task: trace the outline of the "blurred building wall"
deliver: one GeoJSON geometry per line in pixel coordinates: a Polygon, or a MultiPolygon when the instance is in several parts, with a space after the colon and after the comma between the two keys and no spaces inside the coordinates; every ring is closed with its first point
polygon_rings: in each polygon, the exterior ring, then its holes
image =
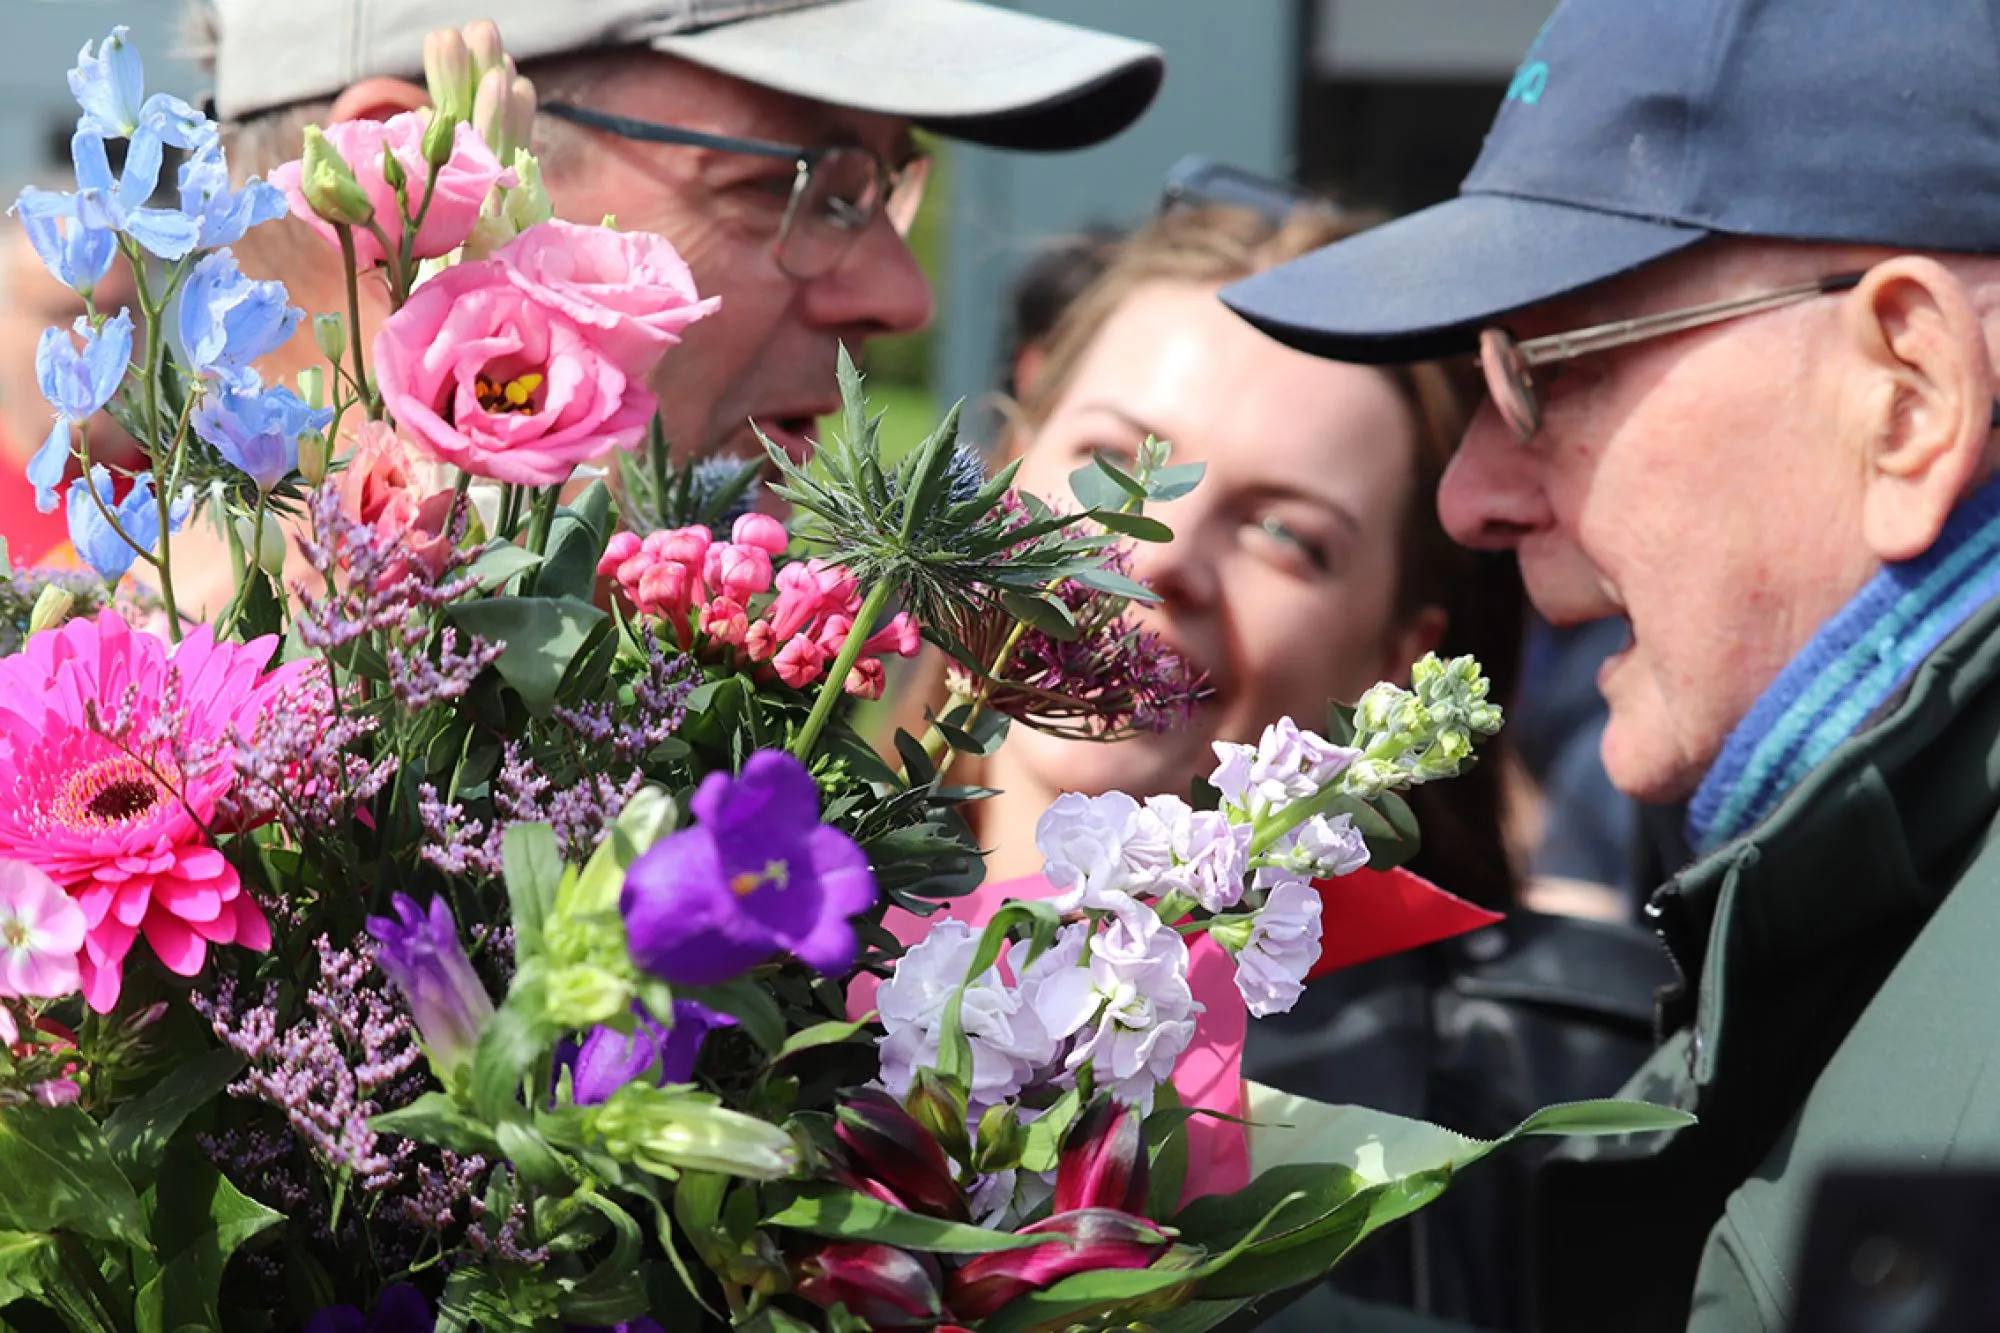
{"type": "Polygon", "coordinates": [[[1352,203],[1404,211],[1449,195],[1470,165],[1513,69],[1556,0],[1012,0],[1016,8],[1145,38],[1167,50],[1168,76],[1160,98],[1132,130],[1096,149],[1044,158],[955,147],[944,242],[933,393],[940,404],[984,392],[994,383],[1006,283],[1018,261],[1038,240],[1094,221],[1137,222],[1153,207],[1165,171],[1184,154],[1199,153],[1313,185],[1352,203]]]}
{"type": "Polygon", "coordinates": [[[9,204],[21,185],[52,171],[69,172],[68,141],[78,113],[64,79],[83,43],[98,41],[113,25],[127,25],[145,60],[148,91],[168,91],[191,99],[199,95],[197,74],[170,56],[178,35],[181,0],[0,0],[0,131],[0,186],[9,204]]]}

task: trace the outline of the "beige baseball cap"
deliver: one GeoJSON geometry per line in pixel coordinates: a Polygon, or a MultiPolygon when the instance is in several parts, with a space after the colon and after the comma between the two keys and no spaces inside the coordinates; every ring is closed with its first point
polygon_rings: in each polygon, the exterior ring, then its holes
{"type": "Polygon", "coordinates": [[[332,95],[371,74],[419,78],[425,33],[485,18],[497,21],[508,51],[520,61],[614,46],[643,45],[761,86],[843,107],[902,116],[954,137],[1011,148],[1052,150],[1084,147],[1116,135],[1147,109],[1164,75],[1163,52],[1150,44],[968,0],[212,0],[218,35],[215,57],[215,108],[224,120],[332,95]]]}

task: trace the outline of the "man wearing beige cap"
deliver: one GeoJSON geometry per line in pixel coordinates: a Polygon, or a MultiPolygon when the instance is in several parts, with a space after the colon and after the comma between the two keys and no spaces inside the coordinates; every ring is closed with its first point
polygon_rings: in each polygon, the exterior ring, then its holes
{"type": "MultiPolygon", "coordinates": [[[[233,168],[260,175],[298,153],[305,124],[393,114],[422,104],[421,53],[426,31],[491,18],[542,100],[535,141],[558,215],[663,234],[690,263],[700,292],[723,298],[721,313],[692,327],[655,382],[668,435],[683,458],[754,452],[753,424],[790,451],[803,454],[815,418],[837,407],[836,348],[921,328],[931,316],[931,293],[904,240],[926,178],[913,127],[989,145],[1042,151],[1081,148],[1114,136],[1144,112],[1164,75],[1160,51],[1146,44],[963,0],[195,0],[195,18],[233,168]]],[[[312,312],[345,308],[337,258],[299,222],[254,231],[237,249],[247,270],[285,280],[296,304],[312,312]]],[[[317,355],[304,334],[287,351],[296,367],[317,355]]]]}

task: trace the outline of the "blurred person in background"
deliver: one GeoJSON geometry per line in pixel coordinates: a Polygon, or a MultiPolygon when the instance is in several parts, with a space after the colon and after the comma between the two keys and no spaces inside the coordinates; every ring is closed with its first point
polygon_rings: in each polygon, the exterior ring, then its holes
{"type": "MultiPolygon", "coordinates": [[[[1037,374],[1030,378],[1006,452],[1023,460],[1016,484],[1054,504],[1070,503],[1068,475],[1100,454],[1127,464],[1149,434],[1172,442],[1172,463],[1204,463],[1205,477],[1187,497],[1147,509],[1174,530],[1172,542],[1137,546],[1132,568],[1163,600],[1137,617],[1210,678],[1216,692],[1185,729],[1105,744],[1055,738],[1017,724],[992,759],[956,758],[952,779],[1001,791],[966,808],[993,884],[1039,872],[1034,824],[1060,792],[1185,793],[1213,768],[1212,740],[1250,741],[1282,714],[1320,727],[1330,700],[1352,700],[1377,679],[1407,680],[1410,664],[1426,650],[1479,655],[1504,703],[1514,693],[1524,602],[1513,562],[1455,549],[1437,524],[1432,496],[1464,421],[1463,368],[1423,364],[1389,371],[1316,362],[1246,327],[1214,299],[1220,286],[1362,229],[1321,203],[1273,210],[1183,202],[1101,256],[1102,273],[1057,319],[1037,374]]],[[[1652,990],[1672,973],[1650,938],[1636,928],[1537,913],[1520,905],[1518,865],[1507,849],[1505,731],[1466,776],[1409,794],[1425,835],[1412,869],[1508,918],[1480,933],[1318,978],[1291,1012],[1250,1023],[1243,1076],[1326,1101],[1364,1103],[1490,1138],[1546,1103],[1609,1093],[1647,1056],[1652,990]]],[[[1452,1313],[1495,1329],[1525,1328],[1523,1232],[1534,1153],[1524,1151],[1460,1186],[1417,1221],[1383,1234],[1271,1327],[1316,1330],[1376,1304],[1452,1313]]],[[[920,734],[925,691],[912,688],[901,724],[920,734]]]]}

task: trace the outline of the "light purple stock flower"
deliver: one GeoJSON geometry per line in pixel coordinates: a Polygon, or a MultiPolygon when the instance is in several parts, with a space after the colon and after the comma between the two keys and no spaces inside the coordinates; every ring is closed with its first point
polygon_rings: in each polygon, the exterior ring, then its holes
{"type": "Polygon", "coordinates": [[[1077,1038],[1064,1064],[1071,1073],[1090,1061],[1098,1085],[1126,1104],[1149,1106],[1155,1085],[1171,1076],[1175,1063],[1193,1039],[1196,1017],[1205,1007],[1194,999],[1188,980],[1189,954],[1185,941],[1144,904],[1128,903],[1102,932],[1090,937],[1086,962],[1040,977],[1030,999],[1052,1036],[1077,1038]]]}
{"type": "Polygon", "coordinates": [[[657,1070],[651,1081],[661,1086],[689,1082],[708,1033],[716,1028],[734,1026],[737,1019],[690,1000],[675,999],[670,1028],[639,1011],[638,1025],[630,1035],[599,1025],[579,1044],[568,1039],[559,1046],[555,1065],[571,1069],[573,1098],[577,1106],[604,1103],[621,1087],[657,1070]]]}
{"type": "Polygon", "coordinates": [[[697,823],[658,842],[631,865],[621,893],[621,907],[634,960],[643,969],[678,987],[708,986],[727,981],[780,952],[788,952],[823,975],[841,975],[852,966],[859,946],[849,918],[874,904],[878,892],[864,853],[848,836],[820,822],[817,785],[801,763],[786,752],[769,750],[752,753],[739,777],[714,772],[705,779],[690,802],[697,823]]]}
{"type": "Polygon", "coordinates": [[[1220,792],[1226,805],[1246,809],[1253,817],[1280,809],[1293,802],[1312,796],[1332,782],[1360,754],[1356,749],[1335,745],[1315,733],[1302,729],[1288,716],[1266,727],[1256,748],[1222,741],[1212,744],[1219,761],[1209,780],[1220,792]]]}
{"type": "Polygon", "coordinates": [[[1304,979],[1321,954],[1323,899],[1308,882],[1288,877],[1275,884],[1251,926],[1247,942],[1237,954],[1236,984],[1252,1017],[1289,1012],[1304,989],[1304,979]]]}
{"type": "Polygon", "coordinates": [[[1060,914],[1085,909],[1113,910],[1131,901],[1126,889],[1130,881],[1123,857],[1140,806],[1131,796],[1116,791],[1096,796],[1068,793],[1059,796],[1036,822],[1036,844],[1044,859],[1044,875],[1061,893],[1049,902],[1060,914]]]}
{"type": "Polygon", "coordinates": [[[458,941],[454,916],[442,895],[433,899],[427,914],[408,896],[398,893],[391,902],[397,918],[368,917],[367,933],[377,941],[376,963],[404,995],[434,1068],[442,1075],[462,1063],[469,1066],[478,1037],[494,1011],[493,1003],[458,941]]]}

